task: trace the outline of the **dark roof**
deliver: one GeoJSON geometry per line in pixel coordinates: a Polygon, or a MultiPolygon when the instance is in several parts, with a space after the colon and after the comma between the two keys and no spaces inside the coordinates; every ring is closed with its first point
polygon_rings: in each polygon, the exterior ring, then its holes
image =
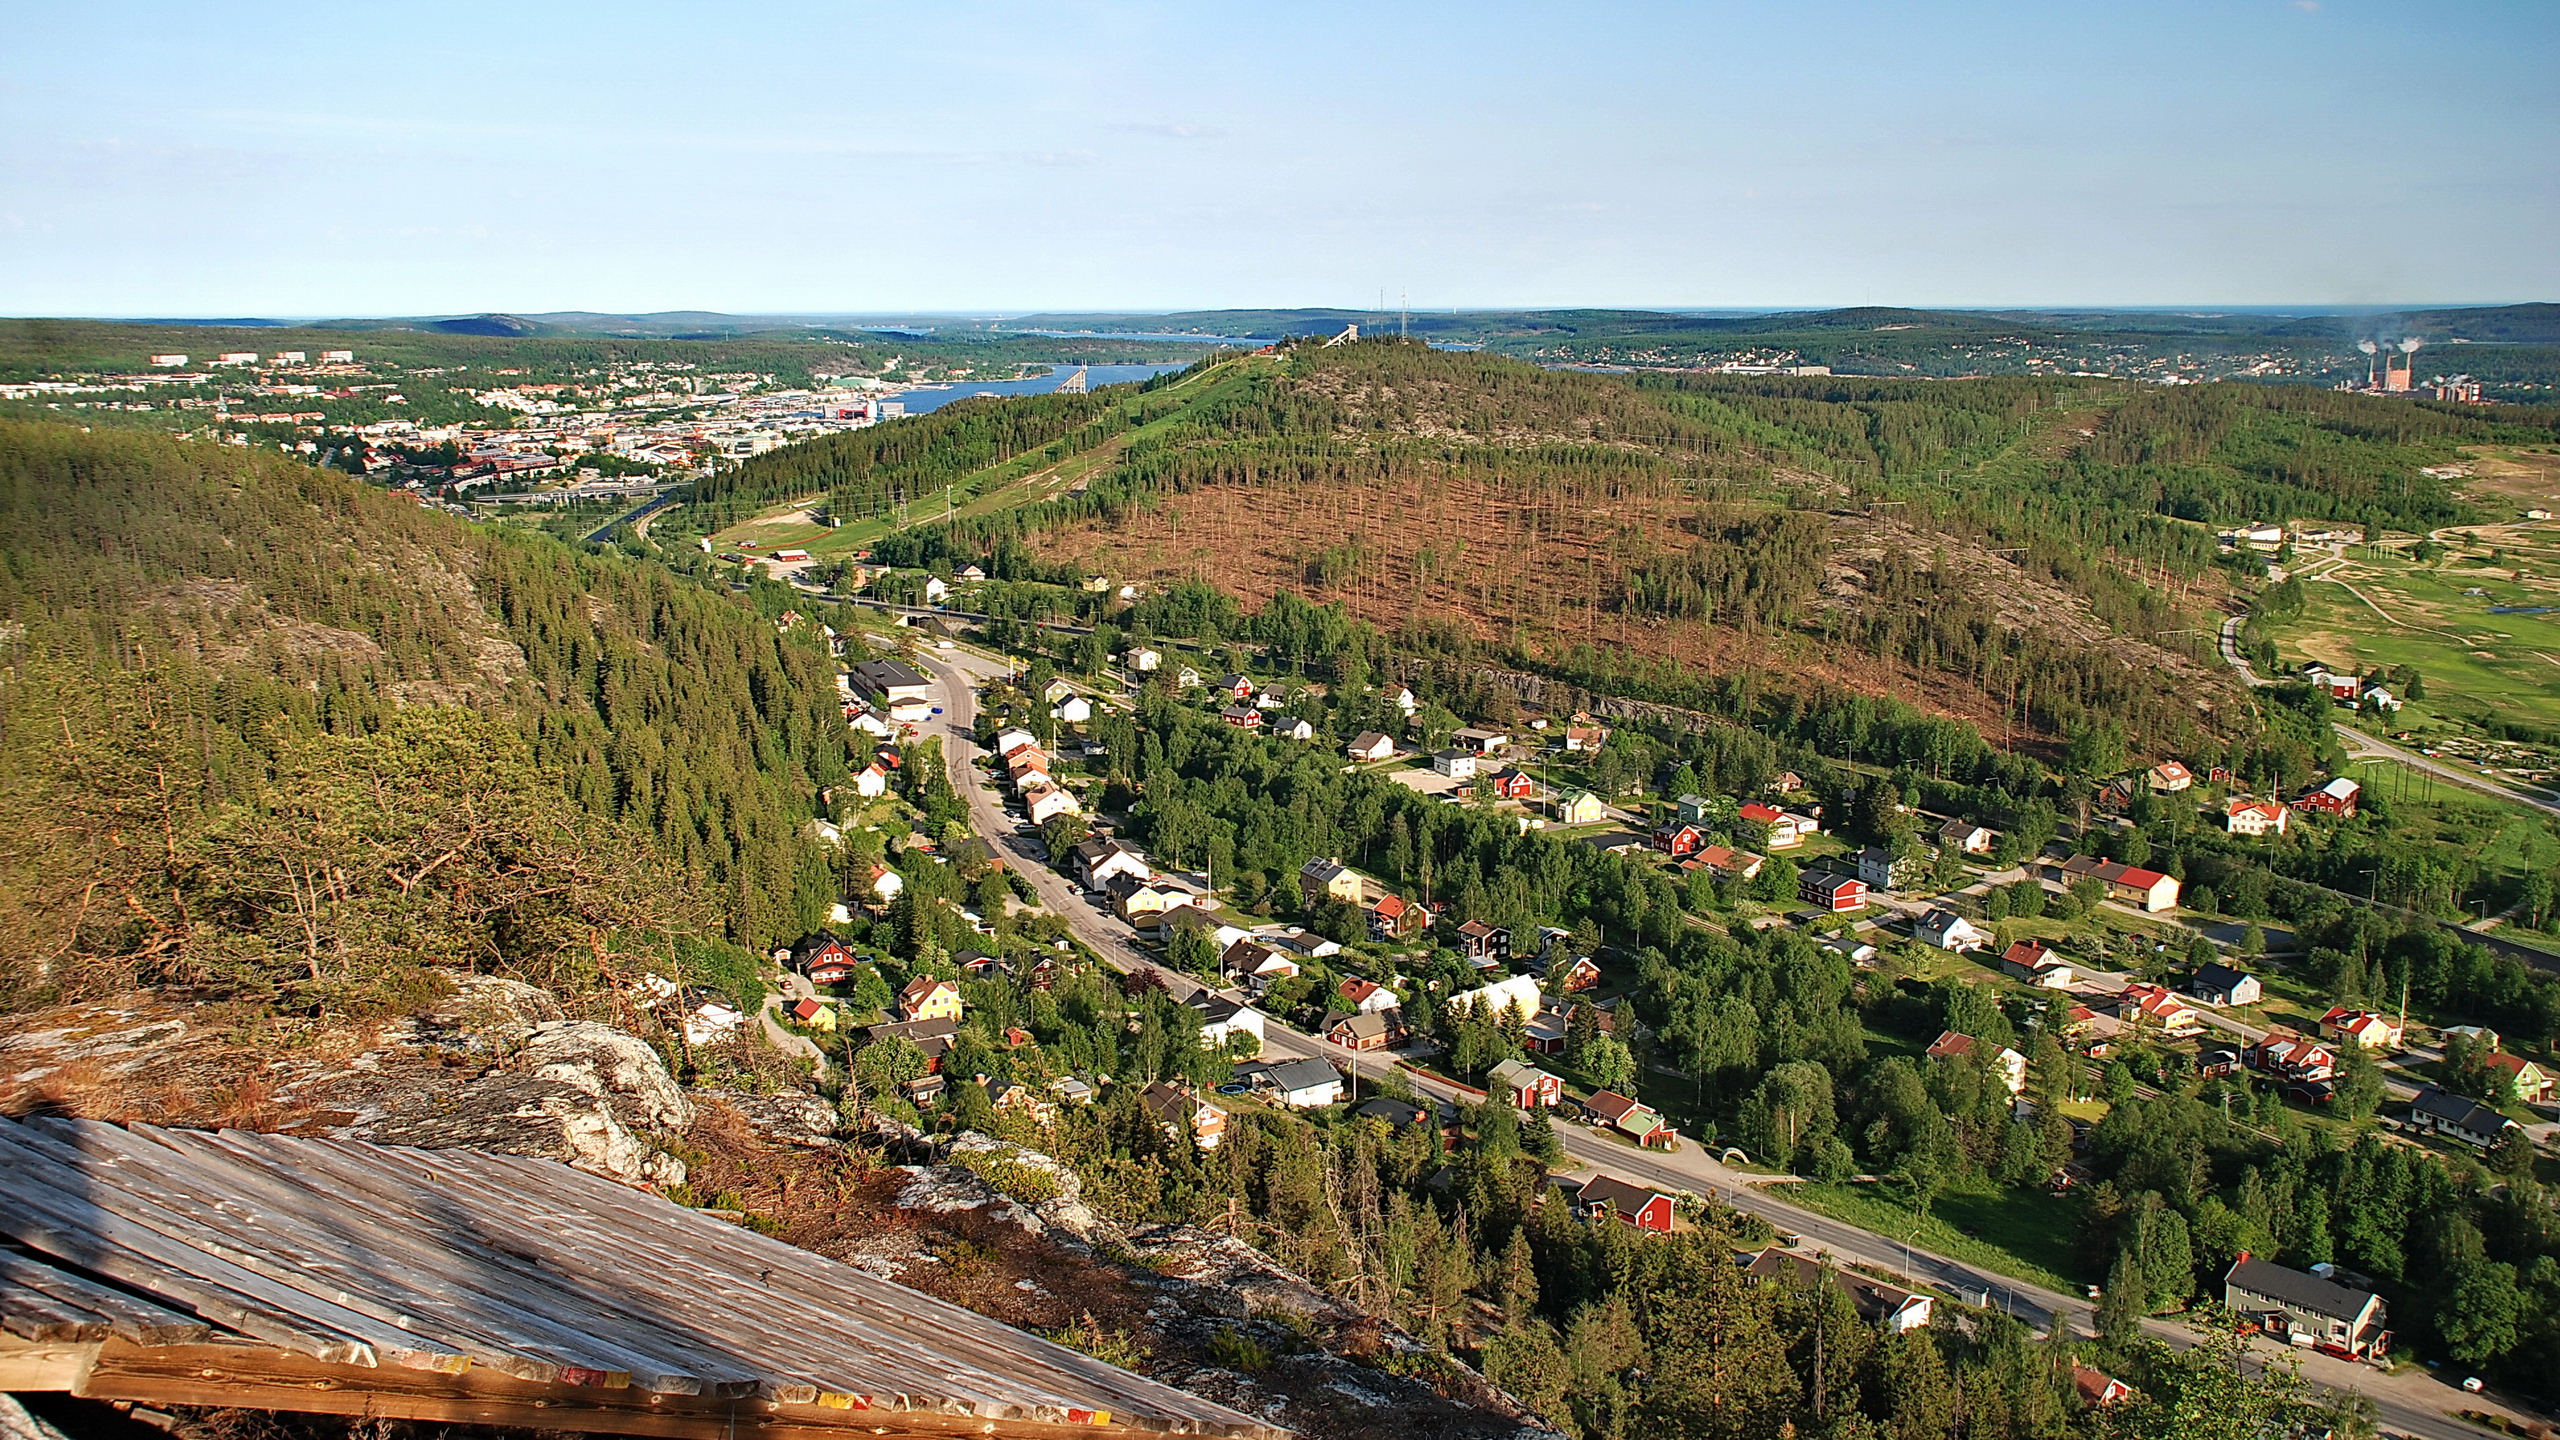
{"type": "Polygon", "coordinates": [[[1430,1114],[1420,1106],[1407,1101],[1390,1097],[1378,1097],[1363,1103],[1352,1112],[1358,1116],[1378,1119],[1392,1126],[1405,1126],[1424,1123],[1430,1114]]]}
{"type": "Polygon", "coordinates": [[[2494,1135],[2515,1122],[2493,1108],[2466,1097],[2429,1087],[2421,1091],[2412,1103],[2413,1113],[2422,1114],[2458,1129],[2478,1134],[2494,1135]]]}
{"type": "Polygon", "coordinates": [[[1242,1004],[1205,988],[1194,994],[1185,1005],[1201,1013],[1204,1024],[1219,1024],[1230,1020],[1247,1008],[1242,1004]]]}
{"type": "Polygon", "coordinates": [[[923,686],[928,683],[925,677],[911,666],[897,659],[879,659],[863,662],[852,667],[854,675],[878,688],[923,686]]]}
{"type": "Polygon", "coordinates": [[[2247,974],[2233,967],[2218,963],[2212,963],[2199,968],[2191,981],[2191,989],[2198,991],[2224,992],[2241,982],[2250,978],[2247,974]]]}
{"type": "Polygon", "coordinates": [[[1303,1058],[1264,1067],[1261,1073],[1282,1092],[1315,1087],[1328,1082],[1339,1083],[1340,1077],[1330,1064],[1315,1058],[1303,1058]]]}
{"type": "Polygon", "coordinates": [[[21,1246],[5,1257],[9,1294],[43,1300],[12,1315],[47,1314],[64,1343],[122,1336],[129,1361],[172,1374],[181,1403],[296,1408],[266,1386],[274,1375],[293,1375],[292,1389],[334,1392],[328,1411],[486,1373],[502,1390],[473,1390],[474,1399],[572,1431],[620,1429],[637,1410],[670,1435],[720,1434],[739,1393],[760,1394],[785,1429],[817,1425],[864,1405],[897,1430],[910,1412],[934,1429],[962,1416],[990,1430],[1100,1409],[1143,1432],[1285,1439],[1271,1425],[814,1253],[548,1159],[229,1131],[206,1133],[47,1118],[0,1124],[0,1231],[21,1246]],[[188,1342],[221,1345],[245,1374],[178,1365],[158,1348],[188,1342]]]}
{"type": "Polygon", "coordinates": [[[2264,1296],[2312,1313],[2350,1322],[2360,1317],[2374,1298],[2371,1294],[2258,1258],[2246,1257],[2236,1262],[2226,1276],[2226,1284],[2254,1295],[2264,1296]]]}

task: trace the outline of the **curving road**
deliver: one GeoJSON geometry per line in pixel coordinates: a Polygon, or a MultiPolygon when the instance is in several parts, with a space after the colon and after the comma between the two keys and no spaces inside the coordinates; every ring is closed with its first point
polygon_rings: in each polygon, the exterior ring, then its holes
{"type": "MultiPolygon", "coordinates": [[[[1724,1166],[1694,1143],[1672,1152],[1646,1150],[1574,1122],[1558,1121],[1555,1131],[1574,1170],[1600,1170],[1670,1192],[1714,1197],[1801,1236],[1806,1247],[1906,1276],[1917,1284],[1987,1294],[1989,1302],[2042,1329],[2059,1320],[2084,1330],[2094,1330],[2093,1307],[2084,1299],[2014,1280],[1777,1199],[1767,1179],[1724,1166]]],[[[1005,664],[957,649],[924,656],[919,665],[934,681],[942,709],[939,723],[950,775],[980,833],[1019,859],[1013,870],[1030,881],[1045,907],[1064,917],[1071,933],[1122,972],[1153,969],[1179,999],[1207,988],[1140,949],[1130,928],[1093,906],[1073,883],[1049,867],[1037,838],[1017,831],[988,775],[970,763],[981,751],[973,736],[978,683],[1007,674],[1005,664]]],[[[2449,1417],[2451,1407],[2500,1409],[2483,1397],[2463,1395],[2422,1372],[2393,1374],[2315,1353],[2294,1352],[2306,1378],[2335,1390],[2359,1392],[2374,1400],[2381,1423],[2389,1430],[2432,1440],[2476,1440],[2480,1432],[2449,1417]]],[[[1321,1058],[1350,1071],[1390,1063],[1381,1056],[1360,1056],[1266,1018],[1265,1054],[1321,1058]]],[[[1475,1103],[1481,1095],[1408,1070],[1400,1078],[1417,1091],[1445,1101],[1475,1103]]],[[[2150,1321],[2145,1329],[2176,1345],[2189,1343],[2188,1332],[2172,1322],[2150,1321]]]]}

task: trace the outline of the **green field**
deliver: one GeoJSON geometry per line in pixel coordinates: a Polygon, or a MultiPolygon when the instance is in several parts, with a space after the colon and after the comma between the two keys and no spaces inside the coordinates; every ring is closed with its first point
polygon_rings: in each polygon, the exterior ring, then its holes
{"type": "Polygon", "coordinates": [[[2306,567],[2306,609],[2301,619],[2272,629],[2281,657],[2289,666],[2311,661],[2362,672],[2375,666],[2413,666],[2424,678],[2426,697],[2409,705],[2392,726],[2425,733],[2484,716],[2560,727],[2560,526],[2536,523],[2478,527],[2481,542],[2424,564],[2395,551],[2371,559],[2360,546],[2344,565],[2306,567]],[[2549,614],[2491,614],[2492,607],[2555,607],[2549,614]]]}
{"type": "Polygon", "coordinates": [[[2068,1294],[2101,1277],[2084,1275],[2073,1242],[2080,1222],[2076,1203],[2041,1189],[2008,1189],[1978,1181],[1938,1196],[1925,1220],[1892,1194],[1887,1183],[1838,1185],[1808,1184],[1773,1192],[1801,1206],[1897,1241],[1910,1236],[1914,1245],[1960,1262],[2068,1294]]]}

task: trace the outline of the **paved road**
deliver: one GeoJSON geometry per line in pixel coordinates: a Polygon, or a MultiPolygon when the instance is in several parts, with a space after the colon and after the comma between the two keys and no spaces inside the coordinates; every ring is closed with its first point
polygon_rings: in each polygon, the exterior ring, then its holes
{"type": "Polygon", "coordinates": [[[638,511],[615,517],[584,538],[591,542],[602,542],[616,526],[628,522],[635,523],[682,502],[672,490],[652,500],[638,511]]]}
{"type": "MultiPolygon", "coordinates": [[[[1727,1167],[1694,1143],[1673,1152],[1645,1150],[1573,1122],[1559,1122],[1555,1130],[1573,1170],[1606,1172],[1668,1191],[1715,1197],[1803,1237],[1806,1247],[1951,1290],[1987,1292],[1990,1302],[2041,1328],[2059,1319],[2085,1330],[2095,1329],[2089,1302],[1999,1275],[1787,1203],[1758,1177],[1727,1167]]],[[[1137,945],[1132,931],[1085,899],[1080,889],[1038,860],[1036,840],[1015,831],[989,776],[967,763],[980,752],[973,735],[978,681],[1005,673],[1004,665],[964,651],[945,651],[923,658],[942,704],[941,731],[950,775],[980,831],[1024,861],[1013,868],[1032,884],[1047,908],[1064,917],[1072,933],[1118,970],[1154,969],[1177,997],[1186,999],[1206,986],[1163,965],[1137,945]]],[[[2300,1355],[2305,1377],[2333,1389],[2358,1391],[2374,1399],[2385,1428],[2434,1440],[2476,1440],[2481,1433],[2445,1413],[2458,1405],[2495,1409],[2423,1374],[2393,1375],[2312,1353],[2300,1355]]],[[[1388,1063],[1383,1056],[1359,1056],[1268,1019],[1265,1054],[1322,1058],[1354,1073],[1388,1063]]],[[[1408,1070],[1400,1077],[1415,1090],[1442,1100],[1476,1102],[1481,1095],[1408,1070]]],[[[2171,1322],[2153,1321],[2145,1328],[2176,1345],[2189,1342],[2187,1331],[2171,1322]]]]}

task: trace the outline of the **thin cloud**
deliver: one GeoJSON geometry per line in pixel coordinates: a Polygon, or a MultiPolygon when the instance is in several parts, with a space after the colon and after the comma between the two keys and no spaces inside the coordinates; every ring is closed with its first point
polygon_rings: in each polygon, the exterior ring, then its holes
{"type": "Polygon", "coordinates": [[[1179,122],[1129,122],[1111,126],[1116,131],[1179,140],[1211,140],[1225,138],[1229,132],[1222,127],[1204,124],[1179,122]]]}
{"type": "Polygon", "coordinates": [[[2321,8],[2320,0],[2290,0],[2291,8],[2306,14],[2317,13],[2321,8]]]}

